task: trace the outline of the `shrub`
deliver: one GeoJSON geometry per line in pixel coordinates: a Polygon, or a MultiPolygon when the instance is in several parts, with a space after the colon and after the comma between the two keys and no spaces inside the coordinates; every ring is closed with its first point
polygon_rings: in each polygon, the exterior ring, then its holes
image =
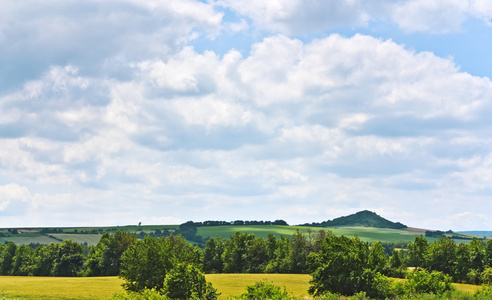
{"type": "Polygon", "coordinates": [[[144,289],[140,292],[127,291],[127,293],[114,293],[112,297],[107,299],[108,300],[166,300],[167,298],[159,293],[157,290],[153,289],[144,289]]]}
{"type": "Polygon", "coordinates": [[[165,278],[162,293],[172,299],[200,299],[215,300],[220,294],[212,287],[211,283],[206,282],[205,276],[198,268],[193,265],[189,264],[180,263],[167,274],[165,278]]]}
{"type": "Polygon", "coordinates": [[[492,299],[492,285],[483,285],[481,289],[474,293],[474,297],[477,299],[492,299]]]}
{"type": "Polygon", "coordinates": [[[481,274],[480,279],[483,284],[492,284],[492,267],[488,267],[484,269],[484,270],[481,274]]]}
{"type": "Polygon", "coordinates": [[[264,281],[260,281],[255,283],[256,284],[246,286],[247,292],[238,297],[245,299],[269,299],[276,300],[285,299],[289,299],[289,296],[284,286],[283,290],[279,287],[272,284],[264,281]]]}
{"type": "Polygon", "coordinates": [[[451,277],[442,273],[443,272],[433,271],[430,273],[424,270],[417,270],[408,274],[408,281],[403,285],[405,294],[429,294],[442,295],[448,291],[453,291],[456,289],[452,284],[451,277]]]}

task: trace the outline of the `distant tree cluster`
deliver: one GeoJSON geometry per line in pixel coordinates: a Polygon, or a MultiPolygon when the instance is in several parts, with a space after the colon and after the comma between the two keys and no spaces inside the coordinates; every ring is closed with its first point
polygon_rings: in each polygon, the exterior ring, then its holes
{"type": "Polygon", "coordinates": [[[250,221],[236,220],[234,221],[211,221],[197,222],[189,221],[185,224],[191,223],[195,225],[196,227],[207,226],[213,226],[240,225],[279,225],[288,226],[287,222],[283,220],[267,221],[250,221]]]}
{"type": "Polygon", "coordinates": [[[416,237],[415,241],[409,244],[409,249],[407,259],[408,266],[423,268],[432,271],[439,271],[450,276],[454,282],[459,282],[476,284],[483,283],[492,283],[492,239],[486,243],[477,239],[473,239],[469,244],[463,243],[458,244],[450,237],[441,237],[436,241],[430,243],[423,237],[416,237]]]}

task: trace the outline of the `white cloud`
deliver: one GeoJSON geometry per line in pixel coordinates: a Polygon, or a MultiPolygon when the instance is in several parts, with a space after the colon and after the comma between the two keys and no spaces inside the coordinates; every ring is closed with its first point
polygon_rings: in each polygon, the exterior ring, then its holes
{"type": "Polygon", "coordinates": [[[243,15],[250,17],[256,23],[262,27],[275,32],[281,32],[287,34],[299,34],[312,31],[318,32],[324,29],[341,25],[357,26],[365,24],[368,20],[368,15],[363,11],[361,1],[355,1],[351,0],[343,1],[329,1],[317,0],[308,2],[295,0],[289,1],[263,1],[259,0],[251,1],[235,1],[224,0],[216,2],[220,5],[232,9],[243,15]]]}
{"type": "MultiPolygon", "coordinates": [[[[429,201],[435,210],[448,197],[454,204],[472,193],[475,198],[469,214],[479,214],[490,182],[490,143],[488,119],[492,112],[492,82],[461,72],[452,60],[438,57],[430,52],[414,52],[394,42],[359,34],[349,38],[334,34],[307,41],[292,38],[282,34],[302,34],[341,25],[366,26],[378,18],[385,19],[400,8],[408,6],[409,15],[396,19],[406,31],[456,31],[469,15],[478,16],[479,2],[474,2],[473,11],[456,2],[449,2],[442,18],[431,18],[438,8],[416,1],[383,2],[381,9],[361,1],[315,1],[309,6],[297,1],[219,2],[212,4],[184,1],[109,2],[103,8],[99,2],[88,2],[76,13],[72,3],[48,2],[30,7],[9,1],[8,8],[14,25],[20,23],[22,12],[33,16],[32,20],[16,29],[0,17],[1,47],[8,39],[7,58],[21,71],[20,61],[30,56],[39,66],[35,73],[19,75],[21,84],[13,85],[0,98],[0,144],[0,179],[18,183],[7,191],[29,192],[20,198],[1,198],[0,207],[6,212],[15,199],[32,199],[28,220],[42,224],[40,212],[61,223],[77,224],[96,222],[171,222],[206,219],[251,218],[288,218],[293,224],[322,220],[368,208],[394,215],[400,210],[409,212],[407,221],[416,226],[432,214],[417,214],[429,201]],[[218,38],[219,30],[245,31],[249,25],[248,19],[223,24],[219,5],[227,6],[269,30],[284,33],[267,37],[252,45],[248,55],[228,48],[223,55],[210,51],[199,51],[188,45],[195,37],[218,38]],[[50,4],[58,4],[57,11],[48,10],[50,4]],[[16,53],[14,43],[26,49],[16,53]],[[27,32],[28,36],[17,35],[17,30],[27,32]],[[30,55],[39,49],[39,57],[30,55]]],[[[460,209],[455,204],[437,218],[450,220],[460,209]]]]}
{"type": "Polygon", "coordinates": [[[459,32],[467,19],[472,18],[484,19],[485,24],[491,25],[490,19],[492,15],[492,2],[488,0],[471,0],[467,1],[453,0],[426,1],[422,0],[380,1],[343,0],[339,1],[311,1],[307,2],[299,0],[255,1],[222,0],[217,1],[218,5],[229,8],[244,16],[249,17],[260,28],[273,32],[291,35],[300,35],[319,32],[340,27],[367,27],[372,22],[384,22],[391,20],[404,30],[410,32],[448,33],[459,32]]]}
{"type": "Polygon", "coordinates": [[[223,14],[214,11],[211,5],[197,1],[106,1],[102,2],[93,0],[84,2],[51,0],[40,2],[27,3],[16,1],[3,1],[0,16],[0,46],[3,50],[0,61],[4,67],[1,72],[2,82],[18,87],[24,80],[36,78],[52,65],[79,65],[85,73],[122,78],[130,75],[129,64],[153,57],[162,57],[179,50],[192,39],[203,35],[213,38],[219,33],[223,14]],[[29,69],[18,70],[18,66],[28,65],[29,69]]]}
{"type": "Polygon", "coordinates": [[[22,186],[21,186],[14,183],[0,186],[0,211],[4,214],[8,214],[8,210],[9,206],[17,204],[14,202],[27,202],[31,200],[31,195],[29,191],[26,187],[22,186]]]}

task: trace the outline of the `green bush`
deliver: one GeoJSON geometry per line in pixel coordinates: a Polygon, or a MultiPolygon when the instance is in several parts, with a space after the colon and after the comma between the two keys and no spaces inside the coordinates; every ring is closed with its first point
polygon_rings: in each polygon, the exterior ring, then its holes
{"type": "Polygon", "coordinates": [[[475,298],[478,299],[492,299],[492,285],[483,285],[481,289],[474,293],[475,298]]]}
{"type": "Polygon", "coordinates": [[[443,272],[433,271],[430,273],[424,270],[416,270],[416,271],[409,273],[407,282],[397,288],[399,294],[433,294],[441,296],[445,293],[449,291],[453,291],[456,289],[452,284],[451,277],[442,273],[443,272]]]}
{"type": "Polygon", "coordinates": [[[238,297],[244,299],[270,299],[275,300],[286,299],[290,299],[289,295],[284,286],[283,290],[279,287],[267,282],[262,281],[260,282],[256,282],[255,284],[246,286],[247,292],[238,297]]]}
{"type": "Polygon", "coordinates": [[[127,293],[114,293],[112,297],[107,299],[108,300],[167,300],[168,298],[160,294],[157,290],[153,289],[144,289],[140,292],[127,291],[127,293]]]}
{"type": "Polygon", "coordinates": [[[162,293],[172,299],[198,299],[215,300],[220,294],[212,287],[211,283],[206,282],[205,276],[198,268],[193,265],[189,264],[180,263],[167,274],[165,278],[162,293]]]}
{"type": "Polygon", "coordinates": [[[480,279],[483,284],[488,284],[488,285],[492,284],[492,267],[487,267],[487,269],[486,267],[482,273],[481,272],[480,279]]]}

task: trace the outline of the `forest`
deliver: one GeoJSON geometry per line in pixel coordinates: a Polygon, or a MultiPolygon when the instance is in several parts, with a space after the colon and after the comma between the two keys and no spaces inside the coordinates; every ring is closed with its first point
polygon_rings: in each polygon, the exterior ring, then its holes
{"type": "Polygon", "coordinates": [[[329,231],[322,230],[306,234],[298,231],[291,237],[282,236],[278,238],[271,234],[265,239],[249,233],[238,232],[226,239],[219,237],[208,239],[203,248],[190,244],[181,234],[157,237],[149,235],[140,240],[135,234],[126,232],[104,233],[97,244],[89,247],[69,240],[56,244],[27,246],[10,243],[0,245],[0,275],[26,276],[119,276],[125,281],[124,288],[132,292],[142,292],[148,289],[170,294],[170,280],[181,280],[183,276],[193,276],[189,280],[202,282],[200,291],[194,293],[202,298],[207,293],[214,299],[214,288],[204,282],[203,273],[278,273],[311,274],[312,282],[310,293],[316,296],[329,292],[349,296],[363,291],[373,298],[379,298],[411,289],[410,287],[394,287],[386,278],[411,278],[417,276],[420,281],[427,276],[430,282],[488,284],[492,283],[492,240],[486,241],[474,239],[467,243],[456,243],[452,238],[442,237],[431,243],[423,236],[417,236],[413,242],[373,243],[363,242],[357,237],[336,236],[329,231]],[[418,270],[409,273],[409,268],[418,270]]]}

